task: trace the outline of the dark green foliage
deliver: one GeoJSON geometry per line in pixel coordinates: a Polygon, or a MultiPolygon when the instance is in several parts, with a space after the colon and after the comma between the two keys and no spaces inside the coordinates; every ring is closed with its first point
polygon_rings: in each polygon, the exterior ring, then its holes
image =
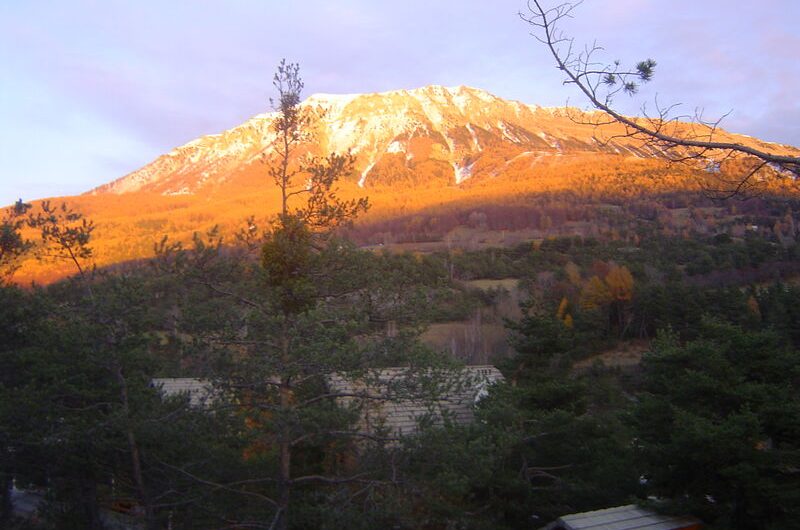
{"type": "Polygon", "coordinates": [[[633,414],[643,472],[653,493],[671,499],[681,507],[722,528],[760,529],[797,527],[800,492],[797,470],[800,453],[800,403],[797,396],[800,355],[787,347],[776,334],[768,332],[748,332],[731,325],[707,320],[698,339],[681,346],[674,335],[662,333],[644,362],[645,376],[644,391],[633,414]]]}
{"type": "Polygon", "coordinates": [[[515,381],[519,378],[529,377],[543,370],[547,371],[552,369],[551,364],[558,361],[564,354],[572,349],[575,344],[575,334],[563,322],[554,317],[540,316],[527,314],[519,323],[509,323],[509,328],[512,333],[512,343],[517,353],[515,357],[507,362],[509,372],[515,381]]]}
{"type": "Polygon", "coordinates": [[[526,245],[519,249],[496,248],[462,253],[437,254],[437,258],[441,259],[452,272],[453,278],[461,280],[469,280],[481,278],[498,279],[521,276],[526,269],[524,259],[530,248],[526,245]]]}
{"type": "Polygon", "coordinates": [[[494,386],[478,406],[475,423],[465,426],[451,425],[444,429],[429,429],[419,436],[405,440],[405,468],[409,484],[402,493],[416,515],[415,523],[431,528],[520,528],[542,525],[563,514],[627,502],[639,488],[629,446],[632,435],[618,418],[626,400],[620,398],[618,387],[610,386],[591,375],[586,380],[569,376],[569,359],[576,346],[576,334],[559,319],[529,314],[511,328],[516,355],[504,363],[506,383],[494,386]]]}
{"type": "Polygon", "coordinates": [[[798,301],[800,297],[800,287],[779,282],[764,289],[758,291],[757,297],[760,315],[764,325],[772,329],[781,336],[787,338],[795,349],[800,349],[800,305],[798,301]]]}
{"type": "MultiPolygon", "coordinates": [[[[40,290],[0,289],[0,481],[5,521],[11,476],[21,487],[46,486],[51,527],[97,528],[99,514],[118,503],[150,507],[150,527],[211,528],[239,524],[286,524],[292,528],[537,528],[562,514],[623,504],[655,493],[723,528],[790,528],[797,514],[798,358],[800,327],[797,287],[772,280],[792,272],[799,246],[725,234],[675,239],[650,231],[637,243],[565,236],[505,249],[417,254],[362,251],[330,229],[348,218],[347,207],[327,209],[323,185],[312,208],[289,207],[262,240],[257,230],[247,238],[248,248],[227,248],[216,232],[196,237],[190,249],[161,243],[157,270],[112,275],[90,274],[40,290]],[[473,289],[467,279],[519,277],[524,317],[508,325],[515,356],[496,360],[507,378],[480,402],[473,425],[423,423],[423,433],[394,446],[387,440],[360,438],[357,421],[364,402],[341,406],[330,393],[325,378],[335,371],[369,379],[379,367],[409,365],[410,386],[430,397],[440,390],[429,369],[451,367],[453,362],[421,346],[416,339],[427,322],[463,319],[497,305],[504,291],[473,289]],[[632,338],[650,338],[668,327],[674,334],[658,340],[643,367],[573,369],[573,363],[632,338]],[[212,379],[222,394],[211,412],[191,408],[185,398],[163,399],[148,384],[153,376],[194,376],[212,379]],[[623,265],[633,273],[632,298],[585,308],[580,302],[586,281],[623,265]],[[275,519],[279,501],[292,513],[289,521],[275,519]],[[291,472],[282,471],[288,440],[291,472]]],[[[51,250],[83,267],[91,224],[52,207],[53,224],[74,222],[75,238],[60,240],[48,227],[51,250]]],[[[320,183],[348,165],[346,159],[317,162],[320,183]]]]}
{"type": "MultiPolygon", "coordinates": [[[[309,507],[309,500],[334,503],[355,485],[381,483],[381,469],[361,468],[352,464],[368,441],[381,443],[382,436],[362,431],[357,422],[361,410],[373,399],[395,399],[408,389],[373,390],[379,394],[361,397],[365,390],[347,392],[328,387],[332,376],[360,382],[377,376],[376,368],[405,365],[408,385],[433,365],[444,364],[415,342],[428,300],[425,284],[441,281],[409,256],[384,256],[367,253],[336,237],[334,230],[367,206],[366,201],[339,201],[331,186],[352,166],[352,156],[332,157],[295,169],[290,151],[302,132],[303,116],[292,93],[302,88],[295,66],[282,63],[275,81],[281,97],[276,129],[284,144],[271,174],[283,196],[282,211],[260,243],[249,237],[251,248],[260,248],[260,261],[249,260],[244,249],[229,254],[213,232],[208,240],[196,236],[192,250],[161,244],[161,264],[190,293],[176,293],[181,315],[189,316],[193,332],[194,357],[207,360],[198,367],[221,395],[214,405],[214,415],[242,420],[244,427],[237,436],[242,446],[238,478],[220,484],[206,472],[194,479],[241,496],[244,501],[224,514],[227,521],[259,524],[282,529],[310,524],[319,514],[309,507]],[[304,171],[310,175],[311,186],[301,186],[291,179],[304,171]],[[296,195],[305,195],[306,205],[295,207],[288,201],[296,195]],[[193,316],[195,308],[211,318],[198,323],[193,316]],[[349,405],[338,405],[338,398],[349,398],[349,405]]],[[[369,518],[369,511],[349,505],[346,510],[333,505],[327,521],[352,519],[354,512],[369,518]]],[[[366,492],[352,497],[365,499],[366,492]]]]}
{"type": "Polygon", "coordinates": [[[403,492],[418,517],[413,522],[431,528],[522,528],[541,525],[563,514],[624,503],[639,489],[629,447],[630,434],[619,420],[616,407],[601,413],[595,407],[586,382],[569,378],[555,358],[548,358],[543,347],[549,344],[557,348],[562,347],[557,331],[551,339],[529,342],[529,350],[511,362],[523,364],[527,360],[527,370],[507,374],[513,385],[503,384],[494,387],[477,409],[475,424],[464,426],[452,425],[445,429],[431,429],[419,436],[406,440],[405,456],[409,485],[403,492]]]}
{"type": "Polygon", "coordinates": [[[280,227],[270,233],[261,250],[261,263],[267,287],[277,290],[278,303],[284,312],[297,313],[309,309],[313,303],[315,295],[313,281],[309,273],[312,259],[312,233],[306,224],[296,217],[286,216],[281,221],[280,227]]]}
{"type": "Polygon", "coordinates": [[[26,468],[26,452],[20,443],[34,428],[34,420],[25,407],[20,407],[16,395],[26,384],[19,352],[29,347],[36,324],[37,307],[25,293],[14,287],[0,286],[0,527],[9,524],[11,513],[11,499],[10,494],[13,477],[26,468]]]}

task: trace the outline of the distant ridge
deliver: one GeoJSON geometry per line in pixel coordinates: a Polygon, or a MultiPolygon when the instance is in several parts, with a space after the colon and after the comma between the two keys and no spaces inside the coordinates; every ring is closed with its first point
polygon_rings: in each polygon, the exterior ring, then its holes
{"type": "MultiPolygon", "coordinates": [[[[579,109],[547,108],[503,99],[479,89],[463,86],[433,86],[371,94],[313,94],[301,104],[311,113],[309,140],[298,148],[297,156],[352,152],[356,160],[354,171],[341,180],[340,197],[369,197],[372,207],[350,234],[362,243],[402,244],[401,248],[427,249],[511,243],[554,235],[577,234],[617,237],[631,227],[598,224],[595,209],[623,212],[630,205],[652,218],[665,206],[650,199],[687,191],[698,196],[703,180],[714,176],[704,166],[668,165],[658,151],[623,136],[621,126],[594,127],[579,123],[584,116],[579,109]]],[[[81,195],[62,199],[94,221],[93,256],[100,267],[153,256],[154,243],[167,236],[173,241],[191,241],[193,234],[216,226],[229,243],[248,217],[256,216],[261,225],[278,210],[278,195],[267,168],[273,157],[273,113],[266,112],[228,130],[204,136],[169,151],[138,170],[81,195]]],[[[16,282],[48,281],[70,273],[69,266],[30,259],[15,276],[16,282]]],[[[773,151],[800,154],[800,150],[718,130],[717,139],[767,147],[773,151]]],[[[768,180],[769,193],[796,194],[789,181],[768,180]]],[[[669,224],[678,231],[685,213],[676,212],[669,224]]]]}
{"type": "MultiPolygon", "coordinates": [[[[314,140],[306,149],[316,154],[352,152],[357,158],[355,179],[361,187],[401,183],[412,186],[422,181],[434,179],[448,185],[457,185],[469,180],[496,176],[504,170],[503,165],[512,159],[562,155],[568,153],[611,153],[642,158],[659,156],[658,152],[625,138],[618,138],[606,144],[596,141],[594,127],[577,123],[570,118],[565,108],[546,108],[503,99],[483,90],[464,86],[450,87],[434,85],[411,90],[398,90],[380,93],[339,95],[314,94],[301,104],[313,114],[314,140]]],[[[242,124],[221,133],[204,136],[176,148],[140,169],[110,183],[97,188],[90,193],[124,193],[142,191],[171,195],[219,193],[237,185],[237,181],[252,165],[261,163],[262,153],[269,154],[275,137],[271,127],[275,114],[267,112],[253,117],[242,124]]],[[[720,132],[720,138],[729,137],[744,143],[764,143],[748,137],[720,132]]],[[[607,127],[612,134],[620,132],[607,127]]],[[[580,113],[575,108],[569,114],[580,113]]]]}

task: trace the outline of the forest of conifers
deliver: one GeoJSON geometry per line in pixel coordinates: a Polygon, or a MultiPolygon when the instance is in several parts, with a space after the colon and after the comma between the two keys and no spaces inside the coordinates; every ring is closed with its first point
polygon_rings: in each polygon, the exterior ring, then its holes
{"type": "MultiPolygon", "coordinates": [[[[126,524],[144,528],[537,528],[565,514],[635,502],[699,517],[711,528],[796,528],[800,503],[800,306],[798,234],[790,203],[755,199],[739,204],[741,231],[708,226],[702,208],[689,208],[686,230],[665,229],[658,216],[614,233],[555,237],[490,248],[404,252],[386,247],[360,248],[333,233],[321,238],[287,216],[268,232],[226,246],[213,231],[184,246],[163,241],[153,261],[109,270],[91,269],[91,230],[67,209],[38,224],[50,256],[80,265],[73,277],[51,285],[21,287],[5,282],[0,290],[0,481],[2,488],[2,526],[14,528],[100,528],[126,524]],[[430,339],[430,330],[456,321],[504,327],[503,347],[472,346],[505,375],[475,406],[474,421],[463,424],[435,414],[433,406],[447,391],[461,364],[475,361],[463,348],[446,348],[430,339]],[[332,372],[363,380],[387,366],[407,369],[404,386],[382,400],[413,398],[433,405],[412,436],[395,437],[380,429],[364,432],[358,416],[374,396],[360,395],[346,407],[325,383],[332,372]],[[164,397],[151,381],[160,377],[193,377],[213,382],[220,394],[210,407],[190,406],[188,396],[164,397]],[[21,491],[42,500],[37,517],[16,518],[12,502],[21,491]]],[[[619,227],[619,209],[607,208],[601,221],[619,227]]]]}

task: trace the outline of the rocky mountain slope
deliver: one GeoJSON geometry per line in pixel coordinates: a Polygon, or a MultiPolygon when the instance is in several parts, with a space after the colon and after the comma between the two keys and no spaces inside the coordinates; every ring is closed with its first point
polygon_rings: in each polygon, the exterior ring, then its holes
{"type": "MultiPolygon", "coordinates": [[[[597,141],[597,129],[575,122],[576,109],[540,107],[502,99],[482,90],[463,86],[455,87],[430,86],[422,88],[361,95],[312,95],[302,105],[311,113],[313,134],[309,135],[308,149],[316,154],[343,153],[349,151],[357,157],[356,173],[350,177],[362,188],[402,184],[411,186],[424,182],[438,181],[444,185],[458,185],[468,180],[496,176],[511,164],[520,163],[533,166],[540,158],[567,154],[602,152],[639,157],[658,157],[659,153],[625,138],[617,138],[607,143],[597,141]]],[[[140,191],[171,195],[226,193],[240,181],[246,181],[252,167],[261,163],[263,153],[269,155],[276,137],[271,128],[275,113],[256,115],[241,125],[218,134],[204,136],[174,149],[137,171],[96,189],[92,193],[124,193],[140,191]]],[[[607,126],[601,134],[609,137],[621,131],[607,126]]],[[[738,135],[737,141],[762,143],[738,135]]]]}
{"type": "MultiPolygon", "coordinates": [[[[302,103],[311,118],[307,137],[297,156],[352,152],[356,159],[354,171],[341,181],[340,198],[368,197],[373,208],[358,220],[350,235],[362,244],[399,245],[399,249],[424,250],[439,248],[509,245],[553,235],[580,235],[616,237],[634,233],[639,218],[647,218],[676,232],[688,230],[686,205],[699,204],[703,179],[714,177],[701,167],[666,163],[659,152],[622,135],[621,126],[595,127],[580,123],[593,116],[574,109],[542,107],[509,101],[475,88],[430,86],[423,88],[362,95],[313,95],[302,103]],[[699,198],[664,201],[677,193],[699,198]]],[[[190,241],[193,234],[216,226],[228,242],[243,227],[244,220],[253,215],[263,224],[278,208],[279,196],[266,167],[274,153],[273,113],[265,113],[220,134],[204,136],[166,153],[137,171],[81,195],[61,199],[95,223],[93,260],[99,267],[153,256],[154,243],[167,236],[172,240],[190,241]]],[[[46,281],[70,274],[70,264],[29,259],[15,277],[18,282],[46,281]]],[[[718,130],[716,138],[798,155],[800,150],[718,130]]],[[[777,179],[765,188],[765,192],[798,197],[797,182],[777,179]]],[[[727,215],[715,223],[744,223],[727,215]]]]}

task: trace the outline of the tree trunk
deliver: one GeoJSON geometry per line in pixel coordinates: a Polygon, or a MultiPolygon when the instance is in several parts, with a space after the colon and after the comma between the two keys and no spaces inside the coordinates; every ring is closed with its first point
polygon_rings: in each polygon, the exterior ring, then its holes
{"type": "Polygon", "coordinates": [[[11,474],[3,472],[0,475],[0,528],[8,528],[13,509],[12,496],[11,498],[13,482],[11,474]]]}
{"type": "MultiPolygon", "coordinates": [[[[289,525],[289,509],[291,482],[291,430],[284,420],[279,433],[279,459],[278,504],[277,523],[274,527],[278,530],[287,530],[289,525]]],[[[281,380],[279,392],[280,410],[285,415],[291,405],[291,384],[289,376],[285,376],[281,380]]],[[[288,330],[284,322],[281,345],[282,353],[282,363],[285,368],[289,362],[289,341],[288,330]]]]}
{"type": "Polygon", "coordinates": [[[278,530],[287,530],[289,522],[290,480],[291,464],[291,456],[290,443],[288,439],[284,440],[280,441],[280,464],[278,488],[278,514],[275,516],[279,519],[274,527],[278,530]]]}
{"type": "Polygon", "coordinates": [[[140,451],[136,439],[135,434],[130,424],[130,414],[129,399],[126,381],[121,366],[117,365],[115,371],[116,378],[120,388],[120,397],[122,404],[126,422],[125,429],[127,442],[131,460],[132,474],[138,498],[144,509],[146,529],[150,530],[158,530],[158,527],[153,508],[145,484],[142,471],[141,458],[140,451]]]}
{"type": "Polygon", "coordinates": [[[79,478],[79,496],[80,510],[83,516],[83,520],[86,525],[87,530],[103,530],[104,526],[100,517],[100,512],[97,497],[97,485],[96,480],[92,477],[82,473],[79,478]]]}

